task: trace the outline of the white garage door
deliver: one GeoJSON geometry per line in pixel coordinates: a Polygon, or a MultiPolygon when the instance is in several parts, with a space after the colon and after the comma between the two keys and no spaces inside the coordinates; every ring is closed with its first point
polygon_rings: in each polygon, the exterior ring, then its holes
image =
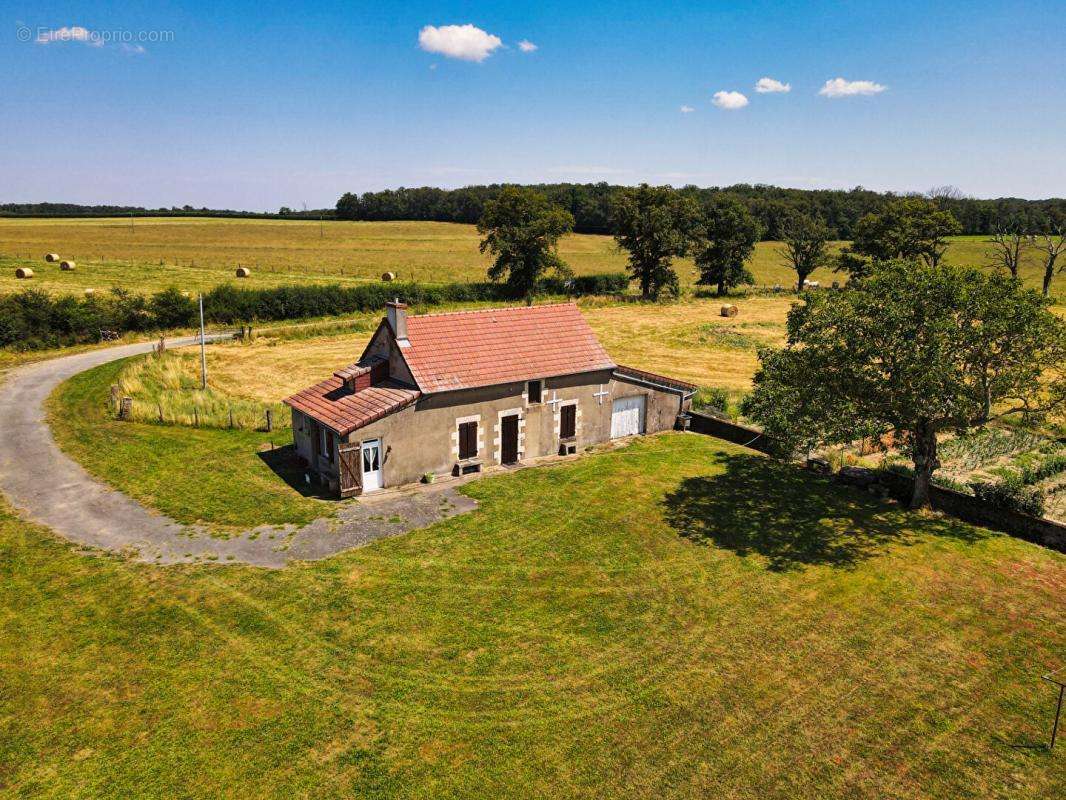
{"type": "Polygon", "coordinates": [[[645,397],[643,395],[617,399],[613,401],[611,424],[611,438],[616,438],[644,433],[645,403],[645,397]]]}

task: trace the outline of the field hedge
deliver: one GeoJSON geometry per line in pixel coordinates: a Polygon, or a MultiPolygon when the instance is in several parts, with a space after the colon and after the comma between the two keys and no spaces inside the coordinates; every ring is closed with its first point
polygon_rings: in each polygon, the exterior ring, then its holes
{"type": "MultiPolygon", "coordinates": [[[[98,342],[110,331],[118,334],[195,327],[199,317],[195,298],[184,295],[176,289],[168,289],[150,296],[133,294],[118,288],[110,292],[85,296],[54,296],[38,289],[0,296],[0,347],[28,350],[98,342]]],[[[411,304],[431,306],[457,302],[516,300],[507,284],[485,283],[428,285],[412,283],[379,283],[351,286],[329,285],[294,285],[250,290],[225,283],[204,294],[204,314],[207,323],[228,325],[238,323],[287,320],[365,312],[383,308],[384,303],[396,297],[411,304]]],[[[624,293],[629,282],[625,273],[579,276],[567,282],[557,279],[544,280],[538,288],[541,293],[574,296],[624,293]]]]}

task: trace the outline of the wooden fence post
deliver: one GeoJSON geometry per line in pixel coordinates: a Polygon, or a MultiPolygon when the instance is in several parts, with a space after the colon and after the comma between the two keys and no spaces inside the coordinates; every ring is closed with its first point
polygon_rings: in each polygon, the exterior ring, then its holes
{"type": "Polygon", "coordinates": [[[131,418],[132,412],[132,397],[122,397],[119,408],[119,419],[127,421],[131,418]]]}
{"type": "Polygon", "coordinates": [[[198,408],[194,406],[194,427],[199,428],[200,425],[198,408]]]}
{"type": "Polygon", "coordinates": [[[110,387],[110,400],[112,411],[116,413],[119,409],[120,393],[119,385],[113,383],[110,387]]]}
{"type": "Polygon", "coordinates": [[[273,431],[273,416],[272,409],[267,408],[265,412],[266,422],[266,430],[269,432],[273,431]]]}
{"type": "Polygon", "coordinates": [[[232,406],[229,409],[229,426],[231,430],[235,427],[234,422],[234,418],[232,406]]]}

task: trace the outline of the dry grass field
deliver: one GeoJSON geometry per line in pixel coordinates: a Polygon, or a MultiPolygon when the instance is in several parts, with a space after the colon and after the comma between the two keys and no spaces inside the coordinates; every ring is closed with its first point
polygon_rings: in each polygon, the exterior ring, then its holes
{"type": "MultiPolygon", "coordinates": [[[[253,273],[241,285],[268,286],[298,282],[350,282],[378,280],[383,272],[392,271],[404,280],[439,282],[484,280],[488,259],[479,253],[477,229],[468,225],[416,222],[330,222],[193,218],[149,218],[133,220],[113,219],[0,219],[0,292],[33,285],[50,291],[70,293],[120,286],[135,291],[153,291],[172,286],[195,292],[233,279],[238,264],[250,267],[253,273]],[[76,270],[68,274],[43,261],[44,254],[53,251],[78,262],[76,270]],[[37,275],[30,281],[17,281],[13,270],[20,265],[31,265],[37,275]]],[[[573,235],[565,238],[560,248],[563,258],[580,274],[625,270],[625,257],[609,236],[573,235]]],[[[780,256],[778,244],[769,242],[758,245],[752,265],[759,286],[790,285],[795,279],[780,256]]],[[[988,261],[985,237],[958,237],[948,253],[949,261],[980,265],[988,261]]],[[[1023,272],[1028,284],[1037,285],[1038,261],[1029,253],[1023,272]]],[[[694,282],[691,262],[677,264],[684,286],[694,282]]],[[[838,276],[824,269],[813,278],[829,282],[838,276]]]]}

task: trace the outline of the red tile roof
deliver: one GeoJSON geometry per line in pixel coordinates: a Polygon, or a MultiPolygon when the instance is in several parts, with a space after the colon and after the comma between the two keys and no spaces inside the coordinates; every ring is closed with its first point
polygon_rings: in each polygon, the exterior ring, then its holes
{"type": "Polygon", "coordinates": [[[574,303],[552,305],[456,312],[407,317],[407,328],[410,345],[401,351],[419,387],[425,394],[615,368],[614,364],[574,303]]]}
{"type": "Polygon", "coordinates": [[[286,404],[304,413],[343,436],[353,431],[407,406],[416,401],[421,393],[401,383],[389,380],[355,393],[345,386],[345,382],[341,377],[335,376],[284,399],[286,404]]]}

